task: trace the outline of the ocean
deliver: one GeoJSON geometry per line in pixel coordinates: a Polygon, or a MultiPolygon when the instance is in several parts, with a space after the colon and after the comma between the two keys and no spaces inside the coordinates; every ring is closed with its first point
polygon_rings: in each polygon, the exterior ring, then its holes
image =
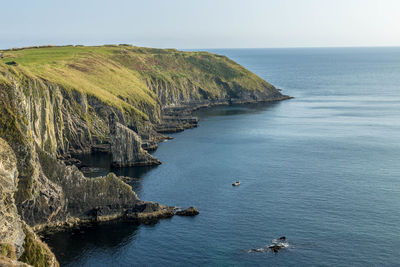
{"type": "MultiPolygon", "coordinates": [[[[154,155],[164,163],[154,168],[125,168],[114,173],[140,178],[132,185],[141,199],[181,207],[195,206],[201,211],[197,217],[175,217],[150,225],[137,225],[130,223],[109,223],[57,233],[44,238],[55,253],[62,266],[393,266],[400,264],[400,48],[387,48],[218,49],[208,51],[228,56],[294,98],[286,101],[271,103],[218,107],[197,111],[200,120],[199,127],[172,135],[175,139],[161,143],[154,155]],[[286,236],[288,247],[277,253],[263,249],[279,236],[286,236]],[[235,187],[230,184],[239,179],[242,185],[235,187]]],[[[85,160],[98,169],[88,171],[88,176],[108,173],[110,160],[107,155],[97,154],[85,160]]]]}

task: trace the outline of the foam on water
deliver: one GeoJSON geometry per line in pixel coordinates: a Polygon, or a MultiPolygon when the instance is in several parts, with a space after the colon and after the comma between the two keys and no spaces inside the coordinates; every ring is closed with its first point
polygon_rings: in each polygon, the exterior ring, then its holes
{"type": "MultiPolygon", "coordinates": [[[[283,242],[278,239],[273,239],[271,243],[261,248],[254,248],[247,251],[247,253],[259,252],[262,253],[274,252],[272,248],[276,246],[280,247],[279,248],[279,250],[289,248],[289,242],[283,242]]],[[[277,252],[276,250],[275,254],[277,252]]]]}

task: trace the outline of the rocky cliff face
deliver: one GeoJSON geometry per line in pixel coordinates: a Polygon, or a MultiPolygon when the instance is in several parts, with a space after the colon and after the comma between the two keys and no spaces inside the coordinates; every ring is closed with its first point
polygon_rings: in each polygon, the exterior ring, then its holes
{"type": "Polygon", "coordinates": [[[14,199],[14,194],[17,190],[18,174],[16,161],[18,161],[12,149],[4,140],[0,138],[0,266],[31,266],[24,263],[25,262],[37,266],[58,266],[57,260],[46,244],[42,243],[30,227],[23,222],[17,210],[14,199]],[[17,258],[23,262],[16,261],[17,258]]]}
{"type": "Polygon", "coordinates": [[[142,147],[142,142],[140,136],[132,130],[116,121],[113,117],[110,121],[110,129],[111,151],[114,166],[122,167],[133,166],[158,165],[162,163],[159,160],[151,155],[145,150],[142,147]]]}
{"type": "Polygon", "coordinates": [[[15,204],[14,194],[17,190],[18,178],[18,173],[16,163],[16,158],[13,151],[3,139],[0,139],[0,245],[2,254],[11,258],[15,257],[18,258],[23,252],[23,244],[25,237],[22,227],[22,223],[15,204]]]}
{"type": "Polygon", "coordinates": [[[157,142],[166,138],[162,133],[181,131],[186,128],[196,127],[198,119],[191,116],[191,111],[201,107],[287,99],[276,88],[234,62],[225,57],[202,52],[182,52],[175,50],[150,49],[127,46],[106,46],[102,47],[65,47],[24,49],[15,51],[4,51],[0,63],[0,222],[2,249],[9,258],[20,258],[31,264],[36,259],[41,258],[47,267],[57,265],[52,254],[45,245],[39,242],[32,229],[39,230],[51,226],[69,226],[77,223],[108,220],[121,218],[141,221],[173,216],[173,209],[156,203],[141,201],[128,185],[111,173],[105,177],[87,178],[74,166],[68,166],[64,163],[72,153],[88,153],[99,151],[111,153],[115,166],[129,166],[155,164],[161,163],[146,151],[157,148],[157,142]],[[16,64],[5,64],[12,61],[16,64]]]}

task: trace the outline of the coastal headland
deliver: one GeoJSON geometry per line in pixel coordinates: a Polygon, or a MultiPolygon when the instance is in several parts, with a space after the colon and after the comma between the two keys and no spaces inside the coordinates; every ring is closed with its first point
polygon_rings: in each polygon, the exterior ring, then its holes
{"type": "Polygon", "coordinates": [[[20,48],[0,51],[0,206],[1,252],[0,261],[11,265],[24,263],[36,266],[59,266],[55,256],[36,234],[39,231],[73,226],[78,224],[114,220],[129,220],[137,222],[149,222],[174,215],[174,208],[151,202],[141,201],[124,179],[111,173],[104,177],[86,178],[78,168],[79,161],[73,158],[73,154],[88,154],[101,151],[112,154],[113,165],[119,167],[157,165],[162,163],[148,152],[157,149],[157,143],[169,138],[167,134],[198,126],[198,118],[191,115],[194,110],[217,105],[241,104],[284,100],[289,98],[272,85],[227,57],[206,52],[184,52],[173,49],[156,49],[122,45],[106,45],[93,47],[79,46],[51,46],[20,48]]]}

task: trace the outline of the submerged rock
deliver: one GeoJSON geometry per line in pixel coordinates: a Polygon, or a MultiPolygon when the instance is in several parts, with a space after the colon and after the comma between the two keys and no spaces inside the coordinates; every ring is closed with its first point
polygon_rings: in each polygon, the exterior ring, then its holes
{"type": "Polygon", "coordinates": [[[286,242],[286,237],[284,236],[282,236],[277,239],[272,240],[272,244],[268,246],[268,250],[269,249],[276,253],[280,251],[281,249],[286,248],[290,245],[286,242]]]}
{"type": "Polygon", "coordinates": [[[254,248],[249,250],[248,253],[255,252],[267,253],[267,252],[271,251],[275,253],[277,253],[282,249],[289,247],[289,245],[286,241],[286,237],[285,236],[281,236],[280,238],[272,240],[272,244],[266,246],[261,248],[254,248]]]}
{"type": "Polygon", "coordinates": [[[285,247],[285,246],[278,244],[274,244],[267,247],[272,250],[272,251],[276,253],[280,251],[279,250],[285,247]]]}
{"type": "Polygon", "coordinates": [[[199,214],[199,210],[197,208],[193,207],[190,207],[184,210],[180,210],[175,213],[176,215],[183,216],[194,216],[199,214]]]}

